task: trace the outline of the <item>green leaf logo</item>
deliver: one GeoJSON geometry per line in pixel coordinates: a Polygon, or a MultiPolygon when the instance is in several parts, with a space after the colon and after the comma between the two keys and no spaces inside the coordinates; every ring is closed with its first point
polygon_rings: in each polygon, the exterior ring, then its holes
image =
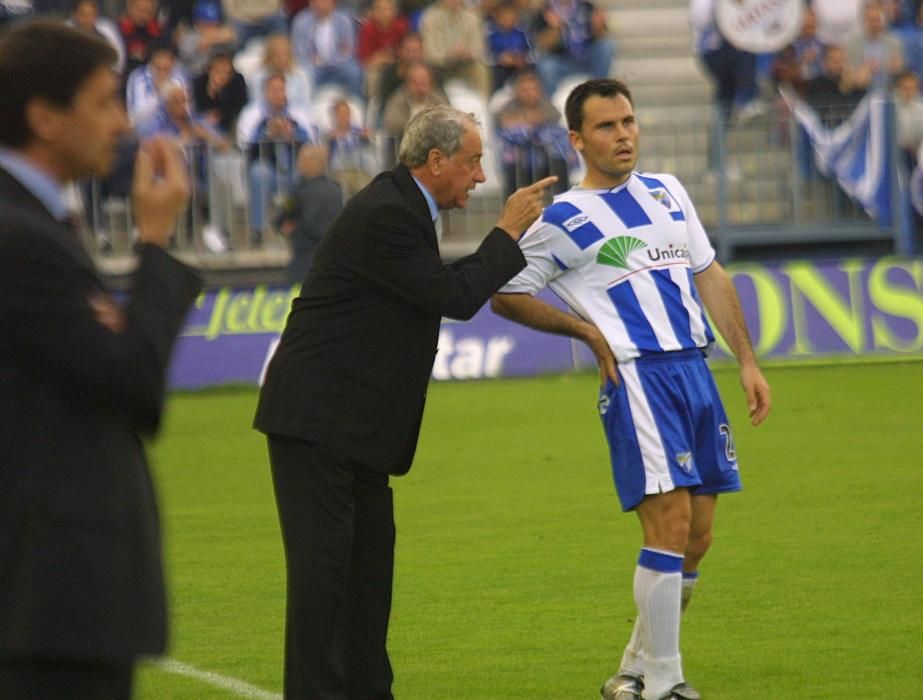
{"type": "Polygon", "coordinates": [[[609,240],[599,250],[597,256],[597,262],[603,264],[621,268],[628,270],[627,258],[630,253],[635,250],[646,248],[648,246],[641,240],[631,236],[621,236],[609,240]]]}

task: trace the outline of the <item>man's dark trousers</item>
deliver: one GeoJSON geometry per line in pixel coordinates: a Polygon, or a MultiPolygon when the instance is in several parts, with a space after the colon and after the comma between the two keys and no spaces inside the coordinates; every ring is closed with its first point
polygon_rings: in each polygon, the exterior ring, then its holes
{"type": "Polygon", "coordinates": [[[274,485],[287,563],[286,656],[285,697],[289,700],[392,700],[390,689],[393,676],[385,645],[391,602],[395,534],[392,494],[387,475],[372,471],[330,449],[298,439],[269,434],[268,441],[274,485]]]}

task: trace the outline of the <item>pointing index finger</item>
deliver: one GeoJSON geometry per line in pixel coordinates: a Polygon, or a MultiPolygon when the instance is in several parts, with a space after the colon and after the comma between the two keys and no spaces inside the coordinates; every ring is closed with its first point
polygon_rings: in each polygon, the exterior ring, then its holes
{"type": "Polygon", "coordinates": [[[532,191],[539,191],[545,188],[549,187],[558,181],[558,176],[550,176],[545,178],[534,183],[525,189],[532,191]]]}

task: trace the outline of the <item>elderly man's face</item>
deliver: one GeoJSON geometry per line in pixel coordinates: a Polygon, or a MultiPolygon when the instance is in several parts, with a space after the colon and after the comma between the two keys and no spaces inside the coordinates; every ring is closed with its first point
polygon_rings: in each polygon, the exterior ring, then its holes
{"type": "Polygon", "coordinates": [[[481,165],[482,145],[480,135],[473,124],[469,124],[463,134],[459,149],[450,157],[445,158],[441,161],[442,167],[438,180],[438,185],[433,194],[440,209],[464,208],[468,202],[469,194],[478,184],[487,181],[481,165]]]}

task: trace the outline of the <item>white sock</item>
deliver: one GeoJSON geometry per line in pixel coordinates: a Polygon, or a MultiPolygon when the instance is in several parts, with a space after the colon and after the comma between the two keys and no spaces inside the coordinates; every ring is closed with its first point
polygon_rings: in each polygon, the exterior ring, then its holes
{"type": "Polygon", "coordinates": [[[682,579],[681,606],[681,611],[685,611],[691,599],[693,591],[698,579],[698,572],[682,572],[682,579]]]}
{"type": "MultiPolygon", "coordinates": [[[[636,617],[632,632],[623,654],[618,673],[642,677],[644,676],[644,662],[639,617],[636,617]]],[[[681,612],[684,612],[689,603],[699,576],[698,572],[682,572],[681,612]]]]}
{"type": "Polygon", "coordinates": [[[637,608],[644,662],[645,680],[643,696],[644,700],[658,700],[683,680],[679,647],[680,609],[682,581],[681,574],[683,555],[675,553],[642,548],[634,578],[634,595],[637,608]]]}
{"type": "Polygon", "coordinates": [[[625,648],[619,668],[619,674],[625,674],[639,676],[644,676],[644,659],[642,645],[642,637],[640,627],[640,617],[636,617],[630,638],[625,648]]]}

